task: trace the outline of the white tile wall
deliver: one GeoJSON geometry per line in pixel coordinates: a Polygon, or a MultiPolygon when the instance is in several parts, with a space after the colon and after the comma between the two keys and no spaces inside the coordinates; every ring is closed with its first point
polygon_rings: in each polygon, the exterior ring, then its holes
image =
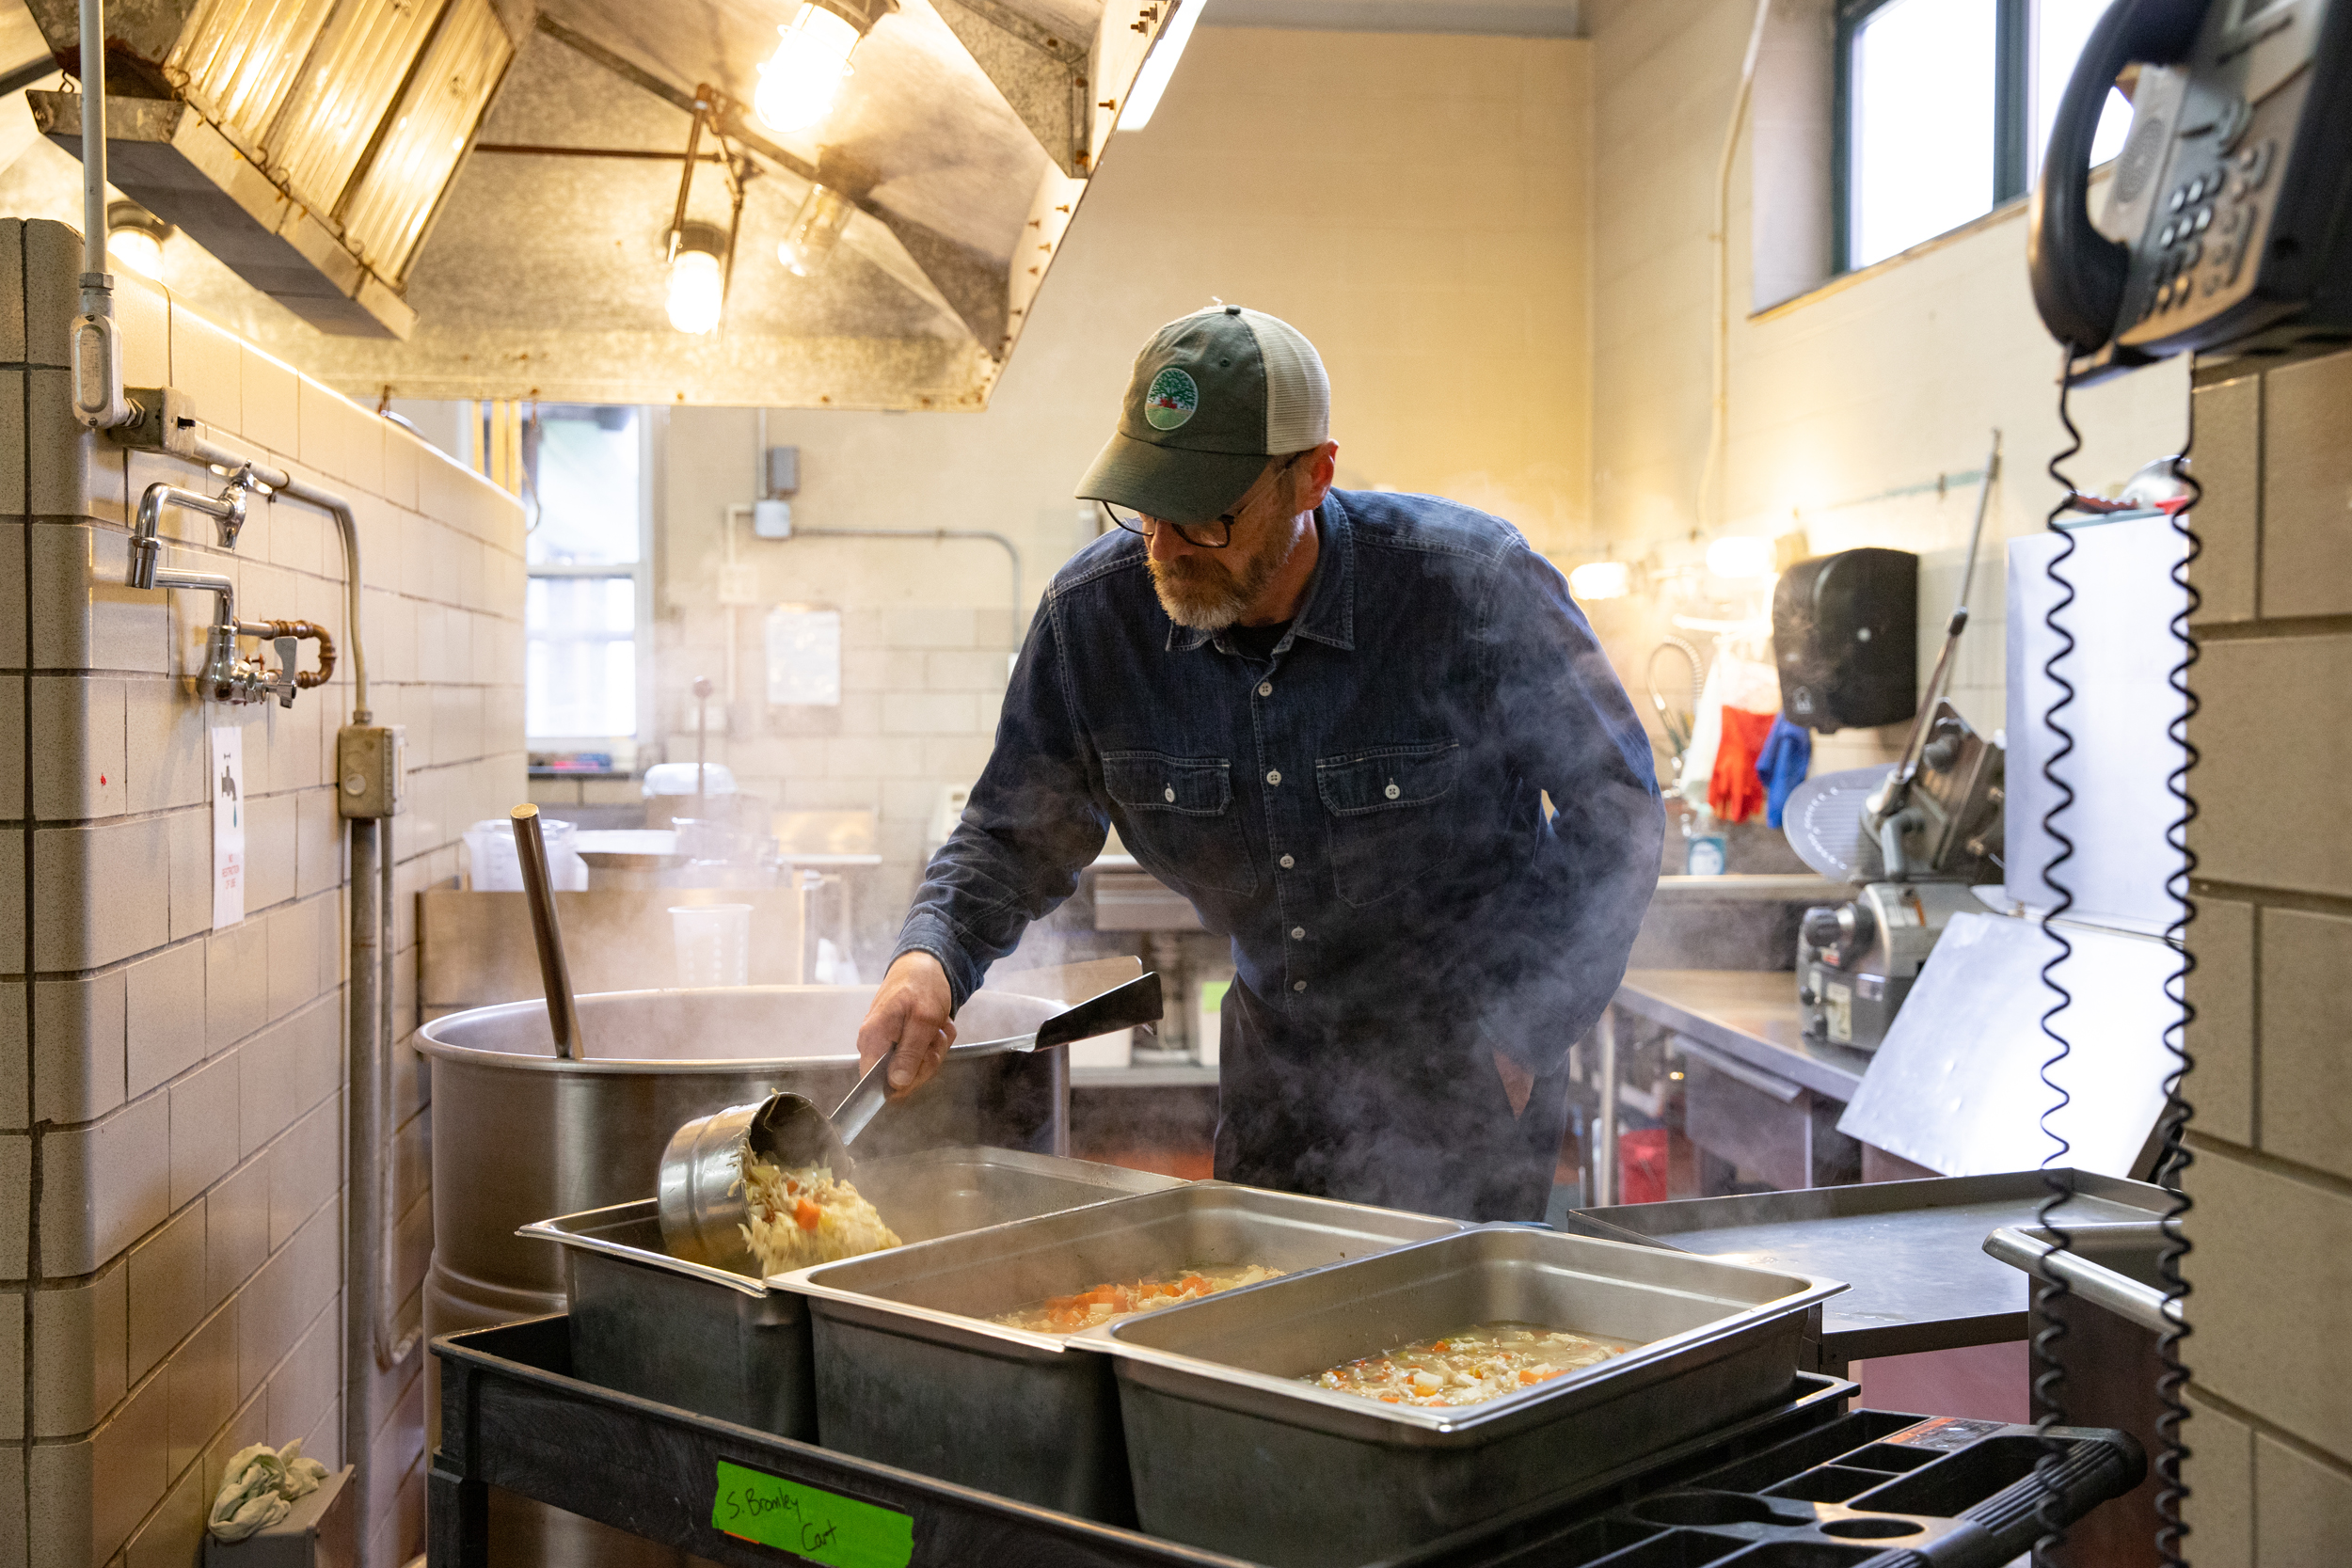
{"type": "MultiPolygon", "coordinates": [[[[27,1358],[36,1449],[0,1449],[0,1489],[34,1499],[29,1520],[0,1507],[0,1561],[186,1568],[226,1456],[248,1443],[307,1437],[312,1453],[341,1462],[343,839],[328,782],[335,731],[350,708],[349,666],[290,710],[201,705],[185,678],[200,657],[211,596],[123,589],[125,495],[150,483],[211,483],[189,465],[90,440],[67,418],[62,364],[79,245],[60,225],[0,220],[0,669],[21,672],[28,636],[37,674],[0,678],[0,883],[29,891],[37,920],[25,930],[23,895],[1,900],[1,967],[35,979],[0,983],[0,1278],[36,1269],[27,1342],[15,1298],[0,1303],[0,1438],[15,1433],[27,1358]],[[249,864],[246,921],[213,929],[207,725],[244,727],[249,864]],[[37,1139],[41,1196],[36,1260],[28,1194],[37,1139]],[[32,800],[15,795],[30,756],[32,800]]],[[[381,716],[421,719],[429,749],[411,751],[417,810],[392,832],[402,883],[412,890],[454,857],[451,830],[521,798],[519,507],[366,412],[127,277],[122,317],[134,383],[168,381],[191,396],[212,437],[353,497],[364,515],[371,692],[381,716]],[[422,548],[423,575],[405,571],[403,541],[422,548]]],[[[220,549],[208,520],[172,515],[163,531],[173,561],[235,577],[244,616],[313,618],[349,647],[336,531],[310,507],[257,503],[236,550],[220,549]]],[[[369,1522],[379,1544],[418,1537],[417,1356],[390,1379],[374,1442],[393,1471],[379,1492],[415,1514],[369,1522]]],[[[410,1071],[404,1144],[429,1148],[421,1081],[410,1071]]],[[[411,1153],[405,1250],[426,1184],[411,1153]]],[[[409,1265],[393,1289],[413,1298],[421,1265],[409,1265]]]]}

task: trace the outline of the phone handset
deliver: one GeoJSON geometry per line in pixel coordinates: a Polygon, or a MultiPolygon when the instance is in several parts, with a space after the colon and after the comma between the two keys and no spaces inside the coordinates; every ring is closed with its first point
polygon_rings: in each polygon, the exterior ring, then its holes
{"type": "MultiPolygon", "coordinates": [[[[2124,68],[2133,63],[2169,65],[2187,59],[2211,0],[2115,0],[2093,28],[2079,55],[2059,104],[2028,209],[2027,261],[2032,292],[2040,314],[2052,335],[2082,356],[2102,348],[2115,335],[2124,298],[2132,247],[2100,233],[2092,224],[2088,202],[2090,156],[2108,92],[2124,68]]],[[[2135,121],[2131,141],[2152,154],[2171,127],[2135,121]]]]}

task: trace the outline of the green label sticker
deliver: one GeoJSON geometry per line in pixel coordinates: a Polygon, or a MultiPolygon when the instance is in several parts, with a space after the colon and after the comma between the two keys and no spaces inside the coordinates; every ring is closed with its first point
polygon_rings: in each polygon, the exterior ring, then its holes
{"type": "Polygon", "coordinates": [[[1155,429],[1163,431],[1173,430],[1187,421],[1197,409],[1200,395],[1195,381],[1184,370],[1168,366],[1154,376],[1145,395],[1143,412],[1146,421],[1155,429]]]}
{"type": "Polygon", "coordinates": [[[906,1568],[913,1559],[913,1518],[908,1514],[720,1461],[712,1513],[712,1526],[727,1535],[771,1546],[833,1568],[906,1568]]]}

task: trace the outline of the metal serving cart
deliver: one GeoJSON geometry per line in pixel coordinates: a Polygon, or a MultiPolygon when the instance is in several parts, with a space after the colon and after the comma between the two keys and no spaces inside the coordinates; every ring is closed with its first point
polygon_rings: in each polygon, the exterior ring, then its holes
{"type": "MultiPolygon", "coordinates": [[[[1078,1518],[604,1388],[571,1375],[569,1322],[562,1315],[440,1338],[442,1434],[429,1471],[430,1568],[488,1568],[490,1488],[502,1488],[731,1568],[803,1560],[847,1568],[1012,1561],[1078,1568],[1172,1565],[1250,1568],[1247,1560],[1078,1518]]],[[[1521,1565],[1724,1564],[1726,1568],[1999,1568],[2051,1525],[2069,1522],[2140,1480],[2145,1459],[2127,1433],[2081,1427],[2052,1430],[1845,1408],[1853,1384],[1795,1373],[1785,1403],[1385,1561],[1398,1568],[1518,1568],[1521,1565]]]]}

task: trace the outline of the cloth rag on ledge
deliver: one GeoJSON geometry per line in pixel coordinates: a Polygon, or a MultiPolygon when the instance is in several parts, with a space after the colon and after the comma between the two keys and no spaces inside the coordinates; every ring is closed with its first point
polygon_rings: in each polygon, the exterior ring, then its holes
{"type": "Polygon", "coordinates": [[[300,1438],[278,1449],[257,1444],[235,1452],[226,1467],[223,1481],[208,1517],[208,1529],[218,1539],[230,1543],[242,1541],[287,1517],[294,1501],[315,1490],[328,1474],[323,1463],[302,1456],[300,1438]]]}
{"type": "Polygon", "coordinates": [[[1709,780],[1708,804],[1720,820],[1728,823],[1741,822],[1756,815],[1766,804],[1766,793],[1756,768],[1757,754],[1777,716],[1727,706],[1722,710],[1722,735],[1709,780]]]}
{"type": "Polygon", "coordinates": [[[1767,824],[1773,829],[1782,828],[1785,804],[1796,786],[1809,775],[1811,732],[1776,716],[1756,758],[1756,770],[1767,793],[1767,824]]]}

